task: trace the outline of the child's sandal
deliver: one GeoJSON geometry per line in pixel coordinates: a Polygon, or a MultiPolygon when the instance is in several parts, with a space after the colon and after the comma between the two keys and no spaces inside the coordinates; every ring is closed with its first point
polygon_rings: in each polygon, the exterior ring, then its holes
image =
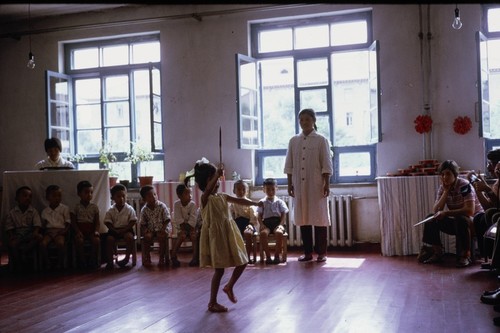
{"type": "Polygon", "coordinates": [[[228,308],[217,303],[209,303],[208,306],[208,310],[211,312],[216,313],[227,312],[228,310],[228,308]]]}

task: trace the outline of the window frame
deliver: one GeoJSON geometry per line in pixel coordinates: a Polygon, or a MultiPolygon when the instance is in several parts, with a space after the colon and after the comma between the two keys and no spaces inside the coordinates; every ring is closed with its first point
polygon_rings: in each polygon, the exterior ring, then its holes
{"type": "MultiPolygon", "coordinates": [[[[164,155],[163,114],[161,110],[161,88],[154,87],[155,80],[152,75],[159,75],[156,81],[161,82],[161,62],[133,63],[130,58],[127,65],[102,66],[101,47],[105,47],[120,44],[127,44],[130,50],[133,44],[155,41],[160,43],[160,37],[158,33],[154,34],[96,40],[64,44],[65,73],[46,71],[47,115],[47,125],[49,136],[52,132],[51,111],[51,91],[50,82],[51,78],[68,80],[69,105],[68,109],[70,121],[70,155],[78,155],[78,133],[76,119],[75,80],[93,78],[101,80],[100,97],[100,108],[101,124],[100,129],[102,142],[105,142],[105,132],[108,127],[103,120],[104,114],[104,81],[107,77],[119,75],[128,77],[128,84],[129,96],[127,102],[129,106],[129,128],[131,141],[135,143],[137,136],[137,130],[136,126],[134,83],[133,77],[135,72],[139,70],[148,71],[149,79],[149,111],[150,115],[149,124],[149,136],[153,161],[164,161],[164,155]],[[99,51],[99,67],[72,70],[72,51],[88,47],[97,47],[99,51]],[[155,127],[161,127],[160,138],[155,137],[155,127]],[[159,108],[159,113],[155,114],[155,108],[159,108]]],[[[139,176],[142,162],[135,164],[130,163],[131,187],[138,186],[137,177],[139,176]]],[[[99,168],[104,168],[103,164],[99,162],[99,153],[85,155],[83,162],[92,163],[99,163],[99,168]]],[[[118,162],[126,162],[127,151],[114,151],[113,153],[116,157],[118,162]]],[[[131,143],[129,149],[133,149],[131,143]]]]}
{"type": "Polygon", "coordinates": [[[482,44],[486,43],[491,39],[500,40],[500,31],[490,32],[488,29],[488,11],[491,9],[500,9],[500,5],[496,4],[482,4],[482,18],[481,31],[476,32],[477,65],[477,84],[478,92],[479,136],[485,139],[485,156],[492,148],[492,147],[500,145],[500,137],[493,137],[490,131],[491,125],[491,111],[489,95],[482,94],[486,89],[490,89],[489,85],[490,79],[488,64],[488,55],[487,48],[482,49],[482,44]],[[485,54],[481,53],[485,50],[485,54]]]}
{"type": "MultiPolygon", "coordinates": [[[[300,110],[300,91],[310,89],[309,87],[297,87],[297,60],[310,59],[317,57],[326,57],[330,65],[331,56],[334,52],[351,51],[375,51],[376,58],[373,62],[376,66],[375,77],[377,89],[375,93],[377,100],[370,102],[370,114],[375,110],[377,114],[373,117],[377,120],[376,128],[372,128],[371,135],[371,143],[367,145],[354,146],[332,147],[335,170],[331,178],[331,183],[347,183],[374,182],[376,175],[376,144],[382,140],[381,121],[379,43],[373,39],[372,18],[372,12],[370,8],[350,13],[330,13],[319,16],[295,19],[291,18],[286,20],[250,23],[250,36],[251,58],[254,61],[285,57],[293,57],[295,72],[295,118],[300,110]],[[273,30],[283,28],[292,28],[304,26],[305,24],[312,25],[329,24],[343,22],[361,21],[367,21],[367,39],[365,43],[338,46],[323,47],[308,49],[294,49],[287,51],[259,52],[259,32],[267,30],[273,30]],[[371,171],[369,176],[340,176],[338,168],[339,155],[344,152],[368,152],[370,156],[370,163],[371,171]]],[[[256,177],[255,182],[260,184],[263,180],[264,158],[271,156],[280,156],[288,150],[282,148],[276,149],[263,148],[263,134],[259,134],[260,143],[258,147],[247,147],[255,150],[256,177]]],[[[333,121],[334,113],[332,109],[333,102],[331,77],[330,77],[327,90],[328,111],[317,113],[329,116],[330,132],[331,137],[327,139],[331,142],[334,135],[335,125],[333,121]]],[[[263,130],[262,102],[259,98],[260,129],[263,130]]],[[[286,184],[286,177],[284,173],[282,178],[277,178],[278,184],[286,184]]],[[[295,133],[299,133],[300,127],[296,118],[295,125],[295,133]]],[[[239,126],[238,128],[239,143],[241,140],[239,126]]],[[[259,94],[261,89],[260,83],[257,83],[259,94]]],[[[329,75],[331,75],[331,69],[329,65],[329,75]]],[[[260,68],[257,77],[260,78],[260,68]]],[[[240,143],[239,148],[245,148],[240,143]]],[[[238,120],[240,116],[238,107],[238,120]]],[[[368,77],[369,83],[372,77],[368,77]]],[[[238,97],[240,92],[238,86],[238,97]]],[[[242,57],[249,56],[235,55],[242,57]]]]}

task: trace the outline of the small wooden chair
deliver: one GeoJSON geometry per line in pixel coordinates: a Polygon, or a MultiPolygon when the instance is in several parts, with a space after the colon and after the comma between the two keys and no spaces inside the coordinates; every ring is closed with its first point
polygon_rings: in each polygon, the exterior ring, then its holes
{"type": "MultiPolygon", "coordinates": [[[[260,237],[257,233],[257,235],[254,235],[254,248],[253,252],[255,258],[255,256],[257,251],[257,246],[259,249],[260,263],[264,263],[266,258],[265,259],[265,255],[262,244],[260,241],[260,237]]],[[[287,255],[288,237],[288,233],[286,230],[283,234],[283,244],[282,251],[280,255],[281,262],[283,263],[287,262],[287,255]]],[[[276,245],[276,241],[275,234],[272,234],[268,235],[268,246],[270,251],[273,251],[276,245]]]]}

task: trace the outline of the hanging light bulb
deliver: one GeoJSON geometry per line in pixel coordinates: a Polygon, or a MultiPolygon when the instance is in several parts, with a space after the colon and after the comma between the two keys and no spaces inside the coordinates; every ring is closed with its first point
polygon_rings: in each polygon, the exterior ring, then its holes
{"type": "Polygon", "coordinates": [[[30,50],[29,55],[29,59],[27,65],[28,68],[33,69],[34,69],[36,65],[35,62],[33,53],[30,50]]]}
{"type": "Polygon", "coordinates": [[[28,26],[29,36],[28,34],[29,40],[29,59],[27,65],[28,68],[33,69],[35,68],[35,63],[34,56],[31,50],[31,35],[30,16],[30,4],[28,4],[28,26]]]}
{"type": "Polygon", "coordinates": [[[462,23],[460,17],[460,9],[459,11],[457,4],[454,13],[455,11],[455,16],[452,24],[452,28],[456,30],[460,29],[462,27],[462,23]]]}

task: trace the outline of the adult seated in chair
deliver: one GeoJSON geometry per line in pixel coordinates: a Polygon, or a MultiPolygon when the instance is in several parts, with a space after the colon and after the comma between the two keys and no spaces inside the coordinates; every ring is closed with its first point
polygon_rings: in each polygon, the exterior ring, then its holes
{"type": "Polygon", "coordinates": [[[486,231],[493,225],[492,216],[499,211],[499,199],[498,195],[500,179],[500,149],[495,149],[488,152],[487,157],[488,161],[487,165],[487,169],[490,175],[496,179],[495,183],[490,187],[481,175],[476,175],[475,173],[471,173],[467,176],[473,185],[479,200],[483,208],[486,212],[482,218],[476,221],[474,225],[479,249],[482,257],[486,259],[492,256],[493,244],[493,240],[488,241],[488,238],[484,239],[486,231]]]}
{"type": "Polygon", "coordinates": [[[441,231],[447,234],[456,235],[456,241],[457,267],[465,267],[471,265],[471,235],[470,231],[471,223],[471,219],[475,220],[481,217],[484,211],[476,195],[473,187],[468,180],[458,177],[459,166],[454,160],[446,160],[439,166],[438,170],[441,180],[441,184],[438,190],[436,200],[433,208],[434,214],[434,218],[424,224],[424,231],[422,240],[424,244],[418,257],[418,261],[429,264],[441,262],[443,252],[440,235],[441,231]]]}
{"type": "Polygon", "coordinates": [[[61,157],[62,145],[60,139],[55,137],[53,137],[45,140],[44,144],[45,150],[48,156],[43,160],[39,161],[34,167],[36,170],[53,169],[74,169],[74,166],[72,162],[68,161],[61,157]]]}
{"type": "Polygon", "coordinates": [[[136,213],[133,207],[126,202],[127,196],[127,190],[125,186],[121,184],[117,184],[111,188],[111,199],[115,202],[106,213],[104,220],[105,225],[108,227],[108,234],[106,240],[106,258],[107,262],[106,269],[114,269],[113,258],[116,245],[116,240],[120,239],[124,239],[126,243],[126,251],[125,258],[116,263],[121,267],[125,267],[128,263],[132,254],[135,238],[134,227],[137,221],[136,213]]]}

